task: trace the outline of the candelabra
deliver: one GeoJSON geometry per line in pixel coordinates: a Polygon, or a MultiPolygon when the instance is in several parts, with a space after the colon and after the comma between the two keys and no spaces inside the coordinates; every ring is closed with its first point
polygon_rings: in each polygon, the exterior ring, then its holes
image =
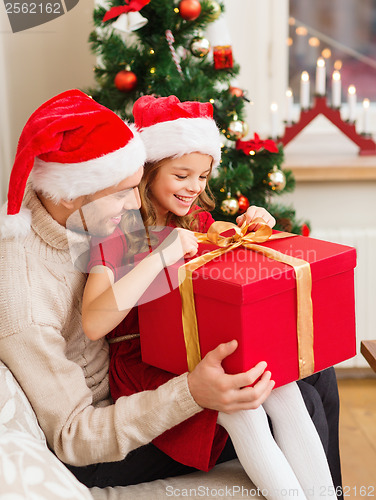
{"type": "Polygon", "coordinates": [[[315,96],[313,107],[301,110],[299,121],[291,124],[286,124],[284,135],[277,140],[285,146],[301,132],[314,118],[320,114],[324,116],[348,137],[352,141],[359,146],[359,155],[376,155],[376,144],[370,134],[363,133],[361,134],[357,133],[354,121],[346,121],[341,118],[340,108],[329,107],[325,96],[315,96]]]}

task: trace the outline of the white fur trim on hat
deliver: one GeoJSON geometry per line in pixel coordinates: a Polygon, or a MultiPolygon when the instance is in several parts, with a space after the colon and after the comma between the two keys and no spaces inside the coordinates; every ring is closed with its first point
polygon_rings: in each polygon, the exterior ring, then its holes
{"type": "Polygon", "coordinates": [[[140,133],[145,146],[148,161],[158,161],[170,157],[179,157],[187,154],[196,152],[209,155],[213,157],[213,168],[219,165],[221,154],[221,143],[219,131],[213,119],[205,118],[180,118],[175,120],[160,122],[140,130],[140,133]]]}
{"type": "Polygon", "coordinates": [[[31,212],[29,209],[22,207],[19,213],[14,215],[7,215],[6,210],[7,204],[4,204],[1,210],[0,217],[0,237],[5,239],[6,238],[18,238],[25,237],[29,233],[31,225],[31,212]]]}
{"type": "Polygon", "coordinates": [[[82,162],[68,164],[49,162],[36,158],[30,176],[31,182],[34,189],[41,192],[53,200],[58,202],[62,199],[74,199],[80,196],[93,194],[98,191],[115,185],[135,173],[144,164],[146,157],[143,143],[137,131],[125,147],[97,158],[82,162]]]}

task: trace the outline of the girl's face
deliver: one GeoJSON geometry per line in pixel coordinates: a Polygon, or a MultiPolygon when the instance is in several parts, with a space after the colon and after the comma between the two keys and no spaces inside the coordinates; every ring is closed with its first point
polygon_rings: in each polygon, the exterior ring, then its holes
{"type": "Polygon", "coordinates": [[[169,211],[178,216],[183,216],[187,214],[193,203],[196,199],[205,189],[208,176],[211,170],[212,161],[212,157],[208,155],[199,153],[191,153],[180,157],[166,160],[159,169],[153,182],[150,189],[151,199],[156,213],[158,225],[165,225],[166,217],[169,211]]]}

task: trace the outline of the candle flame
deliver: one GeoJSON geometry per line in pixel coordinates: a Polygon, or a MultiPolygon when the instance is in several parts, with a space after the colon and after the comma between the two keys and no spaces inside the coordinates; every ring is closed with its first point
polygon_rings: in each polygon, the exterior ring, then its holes
{"type": "Polygon", "coordinates": [[[286,97],[292,97],[293,93],[291,88],[290,88],[286,90],[286,97]]]}
{"type": "Polygon", "coordinates": [[[366,98],[363,101],[363,107],[365,108],[369,108],[370,104],[370,100],[366,98]]]}
{"type": "Polygon", "coordinates": [[[341,81],[341,75],[339,71],[338,70],[334,70],[332,76],[333,80],[339,81],[340,79],[341,81]]]}
{"type": "Polygon", "coordinates": [[[325,60],[323,58],[319,58],[317,61],[317,66],[320,67],[325,67],[325,60]]]}
{"type": "Polygon", "coordinates": [[[307,71],[303,71],[301,75],[301,80],[304,81],[309,81],[309,75],[307,71]]]}
{"type": "Polygon", "coordinates": [[[356,89],[354,85],[350,85],[348,88],[348,93],[352,95],[354,95],[356,93],[356,89]]]}
{"type": "Polygon", "coordinates": [[[278,104],[274,102],[273,102],[270,107],[270,108],[272,112],[276,112],[278,109],[278,104]]]}

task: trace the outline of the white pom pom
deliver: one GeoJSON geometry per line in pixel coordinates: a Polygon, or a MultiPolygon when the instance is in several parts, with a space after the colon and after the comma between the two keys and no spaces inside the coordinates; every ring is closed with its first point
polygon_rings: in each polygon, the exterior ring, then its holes
{"type": "Polygon", "coordinates": [[[25,208],[21,208],[20,213],[13,215],[8,215],[3,207],[1,211],[0,218],[0,237],[4,239],[7,238],[16,238],[25,237],[29,233],[31,225],[31,211],[25,208]]]}

